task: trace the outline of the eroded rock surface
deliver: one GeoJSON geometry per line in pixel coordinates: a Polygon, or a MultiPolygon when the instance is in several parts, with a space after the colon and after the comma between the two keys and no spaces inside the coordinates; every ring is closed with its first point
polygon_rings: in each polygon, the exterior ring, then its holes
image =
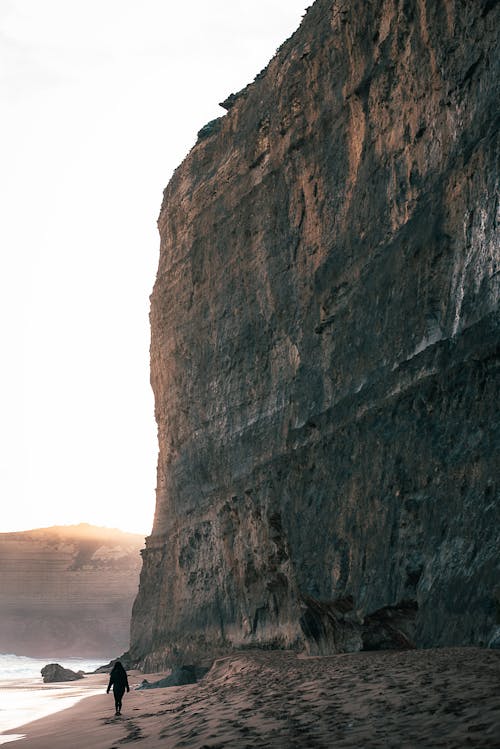
{"type": "Polygon", "coordinates": [[[151,306],[151,373],[159,435],[157,507],[132,620],[132,657],[152,668],[247,646],[309,647],[313,653],[372,647],[487,643],[495,628],[499,611],[498,372],[500,271],[498,225],[498,4],[489,0],[340,1],[316,0],[296,33],[250,86],[222,102],[228,114],[200,130],[199,140],[167,186],[159,220],[161,255],[151,306]]]}

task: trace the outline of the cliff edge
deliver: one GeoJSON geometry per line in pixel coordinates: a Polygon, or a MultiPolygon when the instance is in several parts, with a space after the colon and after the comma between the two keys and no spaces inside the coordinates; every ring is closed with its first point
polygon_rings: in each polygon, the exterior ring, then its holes
{"type": "Polygon", "coordinates": [[[297,31],[251,85],[223,102],[228,114],[201,129],[197,143],[167,185],[158,224],[161,237],[159,269],[151,301],[151,374],[159,438],[157,502],[153,531],[145,546],[139,593],[132,611],[131,655],[149,668],[250,646],[307,648],[312,654],[371,648],[487,643],[500,618],[498,449],[500,445],[498,410],[500,247],[498,232],[499,7],[495,0],[315,1],[297,31]]]}

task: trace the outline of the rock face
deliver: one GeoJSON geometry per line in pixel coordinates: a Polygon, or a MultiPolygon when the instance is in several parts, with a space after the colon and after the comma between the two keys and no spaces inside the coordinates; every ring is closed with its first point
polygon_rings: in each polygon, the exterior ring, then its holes
{"type": "Polygon", "coordinates": [[[248,646],[308,647],[311,652],[488,642],[498,620],[499,600],[498,365],[499,331],[498,141],[499,7],[495,0],[396,0],[316,0],[299,29],[251,85],[222,104],[229,112],[200,131],[199,140],[167,186],[159,220],[161,255],[151,303],[151,374],[159,436],[157,504],[153,531],[146,544],[140,588],[133,610],[131,655],[150,668],[248,646]]]}
{"type": "Polygon", "coordinates": [[[0,534],[0,652],[39,657],[56,657],[71,656],[108,658],[127,649],[129,641],[129,627],[132,604],[137,591],[141,561],[139,552],[143,544],[142,536],[82,524],[78,526],[56,527],[25,532],[0,534]]]}
{"type": "Polygon", "coordinates": [[[47,665],[41,669],[41,673],[44,683],[63,682],[78,680],[84,678],[84,672],[81,671],[75,672],[70,669],[66,669],[59,664],[54,663],[47,665]]]}

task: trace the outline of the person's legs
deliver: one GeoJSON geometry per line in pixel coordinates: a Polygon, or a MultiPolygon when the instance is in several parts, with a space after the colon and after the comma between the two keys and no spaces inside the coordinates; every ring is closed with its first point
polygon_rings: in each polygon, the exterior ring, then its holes
{"type": "Polygon", "coordinates": [[[121,690],[114,690],[115,706],[116,712],[114,713],[118,715],[122,713],[121,712],[122,703],[123,691],[121,690]]]}

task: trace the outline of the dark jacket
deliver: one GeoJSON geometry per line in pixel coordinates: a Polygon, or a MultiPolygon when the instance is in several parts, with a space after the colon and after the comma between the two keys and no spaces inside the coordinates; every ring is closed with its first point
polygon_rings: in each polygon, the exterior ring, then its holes
{"type": "Polygon", "coordinates": [[[112,686],[114,692],[119,692],[124,693],[125,691],[129,692],[129,687],[127,674],[125,670],[121,664],[117,663],[114,666],[110,674],[110,678],[107,690],[108,693],[112,686]]]}

